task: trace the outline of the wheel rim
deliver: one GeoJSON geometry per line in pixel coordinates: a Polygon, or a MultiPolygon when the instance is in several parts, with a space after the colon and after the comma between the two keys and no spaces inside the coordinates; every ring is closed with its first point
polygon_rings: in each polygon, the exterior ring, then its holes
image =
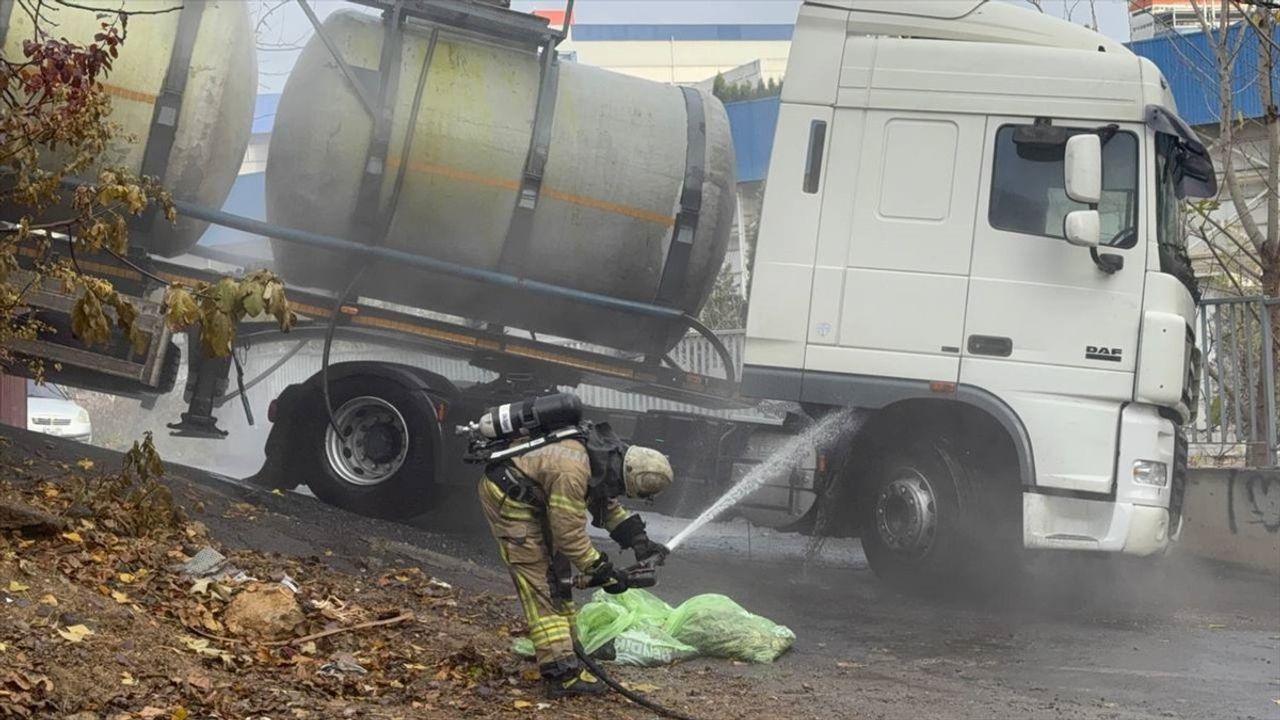
{"type": "Polygon", "coordinates": [[[350,399],[334,412],[334,422],[326,428],[325,453],[330,467],[338,477],[351,484],[364,487],[377,485],[389,479],[404,466],[408,452],[409,438],[407,424],[401,414],[392,404],[378,397],[366,396],[350,399]],[[334,423],[341,433],[335,432],[334,423]]]}
{"type": "Polygon", "coordinates": [[[881,489],[876,499],[876,526],[880,538],[889,549],[907,556],[917,558],[924,556],[933,545],[937,530],[937,505],[933,489],[925,476],[915,469],[902,469],[881,489]]]}

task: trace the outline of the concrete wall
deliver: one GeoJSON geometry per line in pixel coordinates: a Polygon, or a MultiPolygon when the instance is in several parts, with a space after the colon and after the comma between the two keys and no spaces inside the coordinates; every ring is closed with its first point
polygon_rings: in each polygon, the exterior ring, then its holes
{"type": "Polygon", "coordinates": [[[1259,470],[1243,469],[1199,469],[1190,472],[1184,506],[1184,522],[1178,551],[1280,575],[1280,469],[1259,470]]]}

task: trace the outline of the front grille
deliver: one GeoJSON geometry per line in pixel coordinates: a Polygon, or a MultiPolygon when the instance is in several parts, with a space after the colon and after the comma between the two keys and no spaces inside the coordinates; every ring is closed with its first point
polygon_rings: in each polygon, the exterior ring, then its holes
{"type": "Polygon", "coordinates": [[[1178,428],[1176,432],[1174,457],[1170,481],[1170,499],[1169,504],[1170,526],[1170,535],[1176,535],[1181,524],[1186,482],[1188,473],[1188,444],[1185,432],[1182,428],[1178,428]]]}
{"type": "Polygon", "coordinates": [[[60,417],[32,417],[32,423],[36,425],[47,426],[67,426],[71,425],[72,421],[70,418],[60,417]]]}

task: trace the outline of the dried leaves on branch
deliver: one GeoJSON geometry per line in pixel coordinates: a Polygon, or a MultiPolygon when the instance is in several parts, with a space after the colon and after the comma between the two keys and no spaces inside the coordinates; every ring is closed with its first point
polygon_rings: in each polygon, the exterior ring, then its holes
{"type": "MultiPolygon", "coordinates": [[[[85,270],[81,263],[90,255],[107,254],[131,266],[129,240],[131,222],[174,222],[176,215],[172,198],[156,178],[144,177],[111,164],[134,139],[111,121],[112,99],[103,84],[124,50],[130,12],[107,12],[91,42],[82,43],[55,36],[57,25],[50,13],[92,12],[64,0],[34,3],[21,0],[14,12],[25,12],[36,30],[23,44],[20,57],[0,56],[0,207],[7,222],[0,226],[0,365],[12,363],[11,340],[36,338],[52,329],[31,316],[23,302],[34,286],[52,286],[77,297],[72,314],[72,332],[85,345],[106,345],[117,331],[138,346],[146,341],[134,326],[138,315],[132,303],[107,280],[85,270]]],[[[293,322],[279,278],[264,270],[244,277],[196,287],[170,285],[165,296],[168,321],[175,330],[198,324],[209,336],[203,341],[206,351],[223,355],[230,353],[236,320],[270,313],[286,331],[293,322]]]]}

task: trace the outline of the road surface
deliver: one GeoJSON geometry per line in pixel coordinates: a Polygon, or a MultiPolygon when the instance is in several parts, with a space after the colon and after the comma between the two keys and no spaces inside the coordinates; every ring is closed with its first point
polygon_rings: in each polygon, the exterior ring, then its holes
{"type": "MultiPolygon", "coordinates": [[[[761,530],[739,520],[712,524],[689,540],[661,571],[657,593],[673,604],[699,593],[723,593],[755,612],[792,627],[798,639],[792,652],[771,666],[735,666],[731,671],[755,679],[781,696],[794,695],[797,718],[951,719],[956,718],[1100,718],[1280,719],[1280,578],[1244,572],[1173,555],[1153,561],[1118,557],[1045,555],[1032,559],[1023,578],[993,592],[958,590],[927,599],[899,594],[874,578],[857,541],[829,539],[806,567],[807,538],[761,530]]],[[[391,534],[401,549],[407,544],[445,553],[500,572],[498,558],[464,489],[439,516],[413,521],[413,537],[398,537],[411,528],[361,519],[362,532],[391,534]]],[[[715,661],[697,661],[656,673],[654,683],[667,686],[715,661]]],[[[657,541],[672,537],[687,521],[649,515],[650,532],[657,541]]],[[[338,512],[298,496],[294,512],[338,512]]],[[[596,543],[607,551],[617,551],[602,534],[596,543]]]]}
{"type": "MultiPolygon", "coordinates": [[[[1173,556],[1156,561],[1130,561],[1123,558],[1040,556],[1021,580],[995,592],[977,593],[952,589],[929,599],[900,595],[874,579],[855,540],[829,540],[808,567],[804,563],[806,539],[760,531],[737,521],[710,525],[670,558],[654,591],[673,604],[697,593],[724,593],[756,612],[791,627],[798,637],[794,649],[774,665],[750,666],[709,659],[647,672],[657,686],[670,688],[712,664],[793,702],[794,718],[950,719],[955,718],[1188,718],[1280,718],[1280,578],[1246,573],[1173,556]]],[[[478,590],[511,594],[489,537],[479,531],[473,491],[466,487],[441,513],[405,525],[371,520],[333,509],[302,493],[271,494],[212,474],[182,469],[177,500],[209,509],[198,516],[229,544],[299,556],[324,556],[328,562],[363,568],[398,558],[422,563],[436,575],[478,590]],[[222,515],[213,498],[249,502],[268,510],[252,522],[222,515]]],[[[651,535],[660,540],[673,536],[684,522],[651,516],[651,535]]],[[[75,450],[108,463],[119,462],[108,452],[87,448],[75,450]]]]}

